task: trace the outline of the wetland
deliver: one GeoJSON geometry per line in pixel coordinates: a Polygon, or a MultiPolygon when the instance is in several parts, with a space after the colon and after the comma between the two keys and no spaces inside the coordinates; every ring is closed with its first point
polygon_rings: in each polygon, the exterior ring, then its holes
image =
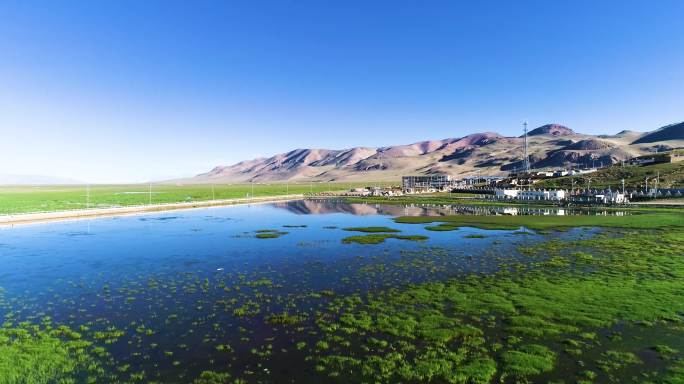
{"type": "Polygon", "coordinates": [[[683,383],[684,374],[684,214],[675,210],[572,210],[549,207],[491,207],[370,204],[305,200],[283,203],[228,207],[0,228],[0,383],[318,383],[322,382],[413,383],[683,383]]]}

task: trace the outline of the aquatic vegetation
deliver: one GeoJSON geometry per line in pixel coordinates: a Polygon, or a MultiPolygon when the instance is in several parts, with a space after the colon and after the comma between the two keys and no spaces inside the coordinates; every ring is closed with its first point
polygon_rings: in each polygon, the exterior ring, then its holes
{"type": "Polygon", "coordinates": [[[258,239],[265,239],[278,238],[287,234],[289,233],[287,232],[270,229],[261,229],[263,230],[259,230],[255,231],[256,233],[255,237],[258,239]]]}
{"type": "Polygon", "coordinates": [[[350,236],[342,239],[342,242],[346,244],[352,243],[363,244],[378,244],[383,243],[387,239],[396,239],[414,241],[424,241],[428,239],[428,236],[418,235],[405,235],[383,234],[370,234],[368,235],[350,236]]]}
{"type": "Polygon", "coordinates": [[[401,232],[400,230],[384,226],[370,226],[368,227],[349,227],[343,228],[343,230],[348,231],[352,231],[370,233],[396,233],[401,232]]]}
{"type": "Polygon", "coordinates": [[[241,306],[234,309],[233,314],[238,317],[252,317],[258,315],[261,311],[260,304],[252,300],[249,300],[241,306]]]}
{"type": "Polygon", "coordinates": [[[286,224],[288,225],[283,225],[284,228],[305,228],[308,226],[306,225],[298,225],[286,224]]]}
{"type": "Polygon", "coordinates": [[[105,376],[100,360],[92,354],[92,342],[83,340],[80,334],[64,326],[53,328],[49,326],[45,327],[24,322],[16,326],[7,323],[0,328],[0,382],[7,384],[33,383],[37,384],[61,382],[67,383],[85,375],[94,381],[104,380],[105,376]]]}
{"type": "Polygon", "coordinates": [[[632,352],[625,352],[609,350],[603,353],[601,359],[597,360],[597,364],[599,368],[605,371],[611,371],[619,369],[627,365],[632,364],[639,364],[643,362],[632,352]]]}
{"type": "Polygon", "coordinates": [[[430,226],[426,226],[425,228],[426,230],[435,231],[454,231],[460,229],[460,227],[446,223],[439,223],[441,224],[430,226]]]}
{"type": "Polygon", "coordinates": [[[660,344],[655,346],[652,348],[662,356],[668,357],[676,354],[680,352],[679,351],[667,345],[664,345],[660,344]]]}
{"type": "Polygon", "coordinates": [[[514,376],[525,377],[535,375],[552,370],[555,366],[556,354],[546,347],[541,345],[533,344],[529,344],[517,348],[513,350],[506,351],[502,356],[505,372],[514,376]]]}
{"type": "Polygon", "coordinates": [[[272,324],[293,325],[298,324],[304,321],[305,317],[298,315],[292,315],[287,312],[281,312],[283,313],[272,314],[265,317],[266,323],[272,324]]]}
{"type": "MultiPolygon", "coordinates": [[[[684,230],[630,232],[625,230],[570,242],[543,242],[525,249],[532,263],[488,275],[473,275],[401,288],[394,288],[349,301],[341,297],[319,321],[328,343],[338,337],[343,339],[317,351],[324,354],[318,360],[321,372],[360,371],[365,380],[379,382],[442,380],[448,382],[489,382],[495,378],[515,377],[522,380],[556,370],[560,351],[566,350],[576,355],[599,348],[597,331],[608,329],[620,321],[652,327],[663,327],[683,323],[684,303],[680,299],[684,289],[684,230]],[[492,337],[490,327],[495,327],[495,335],[507,335],[508,345],[498,345],[492,337]],[[345,345],[362,344],[360,351],[349,351],[345,345]]],[[[616,375],[627,367],[642,364],[633,351],[619,351],[607,349],[589,364],[596,370],[577,370],[578,381],[592,379],[604,374],[616,375]]],[[[677,325],[670,330],[682,332],[682,327],[677,325]]],[[[612,343],[620,343],[621,338],[611,337],[612,343]]],[[[649,375],[661,375],[664,371],[654,371],[649,375]]],[[[677,372],[676,366],[664,372],[677,372]]]]}
{"type": "MultiPolygon", "coordinates": [[[[344,246],[334,240],[340,233],[324,233],[319,247],[277,252],[257,261],[237,252],[226,257],[212,250],[211,257],[173,256],[151,270],[138,258],[132,271],[105,270],[83,278],[71,277],[23,293],[14,286],[9,297],[0,296],[0,313],[13,328],[26,319],[48,334],[62,324],[67,325],[56,338],[61,342],[84,342],[88,365],[70,357],[77,366],[65,378],[64,383],[106,382],[117,383],[141,382],[234,383],[252,382],[497,383],[554,382],[612,382],[677,383],[684,374],[684,302],[684,229],[665,220],[666,229],[618,228],[534,231],[534,236],[520,236],[515,232],[469,231],[436,235],[433,242],[376,247],[344,246]],[[461,235],[476,232],[493,241],[462,241],[461,235]]],[[[409,237],[396,232],[370,232],[351,236],[368,240],[409,237]]],[[[457,230],[462,223],[449,222],[433,226],[457,230]]],[[[321,225],[311,225],[311,242],[316,242],[321,225]]],[[[248,237],[279,230],[246,231],[248,237]]],[[[408,234],[411,226],[396,226],[408,234]]],[[[515,220],[505,222],[517,228],[515,220]]]]}
{"type": "Polygon", "coordinates": [[[212,371],[203,371],[198,378],[193,381],[193,384],[223,384],[228,383],[231,377],[230,373],[223,373],[212,371]]]}

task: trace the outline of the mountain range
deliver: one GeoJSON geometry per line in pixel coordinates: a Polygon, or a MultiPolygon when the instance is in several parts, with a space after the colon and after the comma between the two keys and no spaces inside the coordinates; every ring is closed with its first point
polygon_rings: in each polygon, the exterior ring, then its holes
{"type": "MultiPolygon", "coordinates": [[[[424,141],[409,144],[383,147],[357,147],[337,150],[325,149],[297,149],[265,158],[260,158],[244,161],[231,165],[221,165],[194,177],[175,181],[187,183],[238,182],[323,181],[397,180],[403,175],[445,173],[458,177],[480,174],[485,175],[503,175],[522,167],[524,137],[506,137],[495,132],[474,133],[463,137],[424,141]]],[[[623,131],[613,135],[589,135],[576,132],[565,126],[557,124],[543,125],[528,132],[528,151],[532,169],[548,169],[574,167],[589,167],[615,163],[637,156],[684,146],[684,122],[665,126],[650,132],[623,131]]]]}

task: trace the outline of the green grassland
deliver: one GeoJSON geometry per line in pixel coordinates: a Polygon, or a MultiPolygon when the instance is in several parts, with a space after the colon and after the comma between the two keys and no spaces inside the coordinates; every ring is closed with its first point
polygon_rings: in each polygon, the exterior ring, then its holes
{"type": "MultiPolygon", "coordinates": [[[[342,190],[350,187],[349,183],[294,183],[290,184],[249,184],[183,185],[166,185],[152,184],[150,197],[150,188],[148,184],[120,185],[96,185],[90,187],[90,204],[87,203],[87,186],[0,186],[0,215],[80,209],[91,208],[99,208],[153,204],[201,201],[216,199],[225,199],[244,198],[248,196],[259,197],[267,197],[292,194],[317,193],[342,190]]],[[[361,184],[351,184],[353,188],[361,184]]]]}
{"type": "Polygon", "coordinates": [[[684,227],[684,210],[670,209],[628,209],[628,216],[608,215],[579,215],[557,216],[538,216],[534,215],[512,216],[457,215],[451,216],[410,216],[394,218],[397,223],[425,224],[430,223],[440,223],[436,226],[427,229],[441,231],[463,227],[475,227],[485,229],[516,229],[522,226],[532,229],[546,230],[551,229],[560,229],[574,227],[601,227],[647,229],[656,227],[661,228],[679,228],[684,227]]]}
{"type": "Polygon", "coordinates": [[[659,176],[659,188],[684,188],[684,162],[668,163],[640,166],[627,166],[615,165],[598,171],[594,173],[576,176],[571,176],[556,178],[545,180],[535,185],[535,187],[544,188],[572,188],[574,179],[574,186],[577,188],[585,188],[590,185],[593,188],[604,188],[609,187],[616,188],[621,187],[624,178],[626,187],[632,188],[643,187],[647,177],[652,187],[653,179],[659,176]]]}

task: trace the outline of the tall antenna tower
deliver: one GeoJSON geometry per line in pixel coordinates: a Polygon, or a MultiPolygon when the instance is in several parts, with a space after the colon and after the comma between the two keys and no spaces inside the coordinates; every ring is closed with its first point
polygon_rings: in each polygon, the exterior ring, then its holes
{"type": "Polygon", "coordinates": [[[529,173],[530,167],[528,155],[528,143],[527,139],[528,125],[527,121],[524,121],[523,125],[524,129],[524,153],[523,166],[526,173],[529,173]]]}

